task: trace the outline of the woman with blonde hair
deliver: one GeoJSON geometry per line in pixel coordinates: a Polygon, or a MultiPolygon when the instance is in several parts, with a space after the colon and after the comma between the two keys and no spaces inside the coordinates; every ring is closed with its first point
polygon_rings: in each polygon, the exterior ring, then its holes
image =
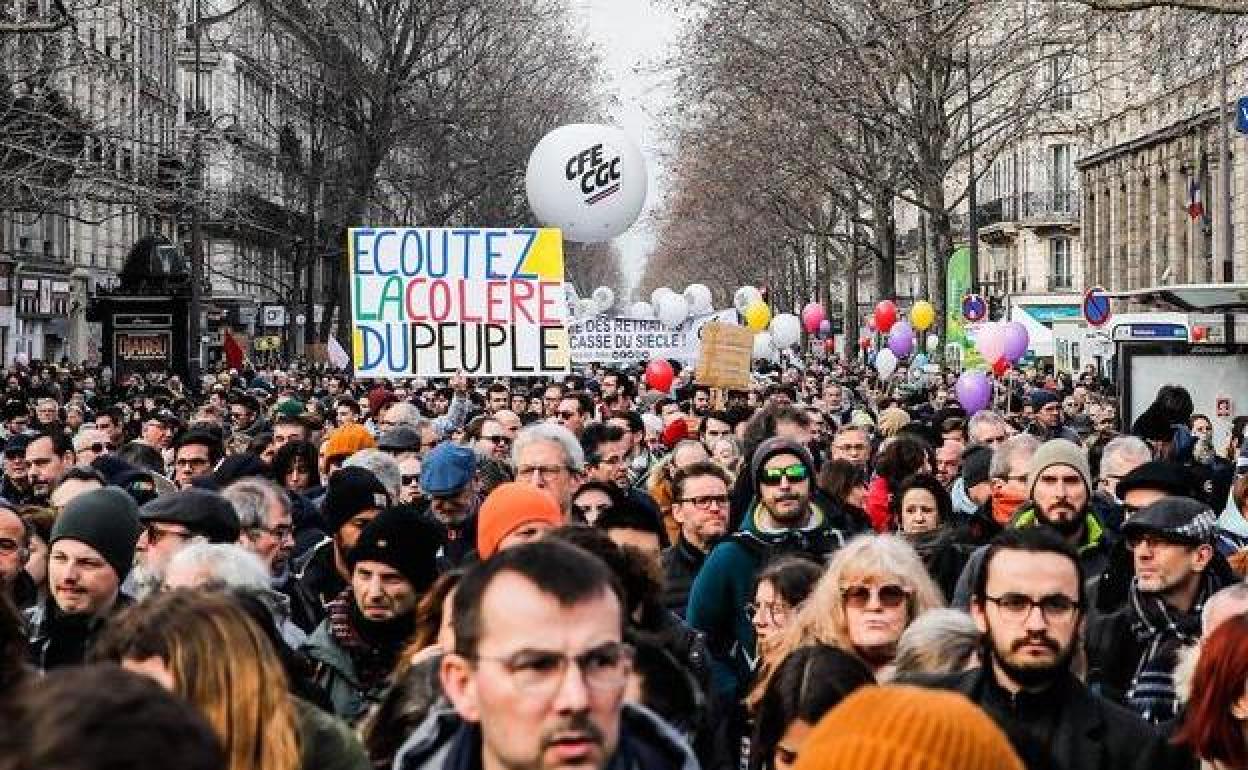
{"type": "Polygon", "coordinates": [[[147,675],[192,704],[202,713],[222,741],[230,770],[308,770],[325,767],[363,769],[369,766],[360,744],[344,724],[290,694],[282,664],[267,635],[228,594],[182,589],[155,595],[123,612],[109,627],[95,649],[94,658],[119,663],[123,668],[147,675]]]}
{"type": "Polygon", "coordinates": [[[856,537],[834,554],[827,569],[793,621],[778,636],[768,651],[760,686],[765,687],[771,672],[795,649],[814,644],[830,645],[854,654],[870,666],[877,679],[887,678],[902,633],[913,620],[928,610],[945,606],[941,594],[915,550],[899,536],[866,534],[856,537]]]}

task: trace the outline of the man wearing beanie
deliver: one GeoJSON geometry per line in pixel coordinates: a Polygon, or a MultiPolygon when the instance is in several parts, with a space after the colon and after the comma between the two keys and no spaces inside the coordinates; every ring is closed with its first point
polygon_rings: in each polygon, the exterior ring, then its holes
{"type": "Polygon", "coordinates": [[[442,542],[440,529],[433,521],[406,508],[387,509],[366,526],[346,556],[351,584],[327,604],[327,616],[311,635],[303,651],[316,662],[315,681],[331,698],[335,713],[352,723],[360,717],[369,705],[379,702],[399,656],[413,634],[416,605],[437,577],[436,554],[442,542]]]}
{"type": "Polygon", "coordinates": [[[335,471],[330,478],[322,505],[322,515],[328,525],[328,536],[304,555],[295,566],[295,586],[292,592],[292,620],[310,634],[325,617],[326,606],[346,588],[350,573],[346,555],[354,546],[364,528],[391,504],[386,488],[371,471],[361,467],[348,467],[335,471]]]}
{"type": "Polygon", "coordinates": [[[137,546],[137,561],[128,585],[129,592],[135,599],[142,599],[153,592],[161,589],[168,563],[176,553],[193,543],[204,542],[223,544],[236,542],[240,534],[240,523],[232,503],[216,492],[197,488],[188,488],[169,494],[160,496],[144,505],[139,511],[142,529],[137,546]]]}
{"type": "Polygon", "coordinates": [[[478,556],[482,560],[489,559],[499,551],[537,539],[547,530],[562,526],[563,516],[553,497],[547,492],[531,485],[514,482],[506,482],[495,488],[485,499],[478,514],[477,543],[478,556]]]}
{"type": "Polygon", "coordinates": [[[1027,428],[1027,432],[1045,442],[1055,439],[1063,439],[1077,445],[1081,443],[1077,433],[1063,424],[1063,416],[1059,398],[1053,391],[1045,389],[1036,389],[1031,392],[1028,398],[1028,402],[1032,409],[1033,417],[1027,428]]]}
{"type": "Polygon", "coordinates": [[[56,520],[49,537],[48,597],[27,611],[31,660],[41,670],[82,663],[91,645],[111,616],[131,601],[121,591],[121,585],[130,571],[139,535],[140,524],[135,503],[126,493],[116,488],[110,487],[84,493],[70,502],[56,520]]]}
{"type": "Polygon", "coordinates": [[[687,615],[689,625],[707,636],[713,659],[714,685],[717,694],[733,695],[750,674],[755,657],[755,637],[753,623],[741,609],[751,600],[756,574],[765,563],[784,553],[801,553],[821,560],[847,541],[847,534],[831,524],[827,511],[813,499],[814,465],[808,450],[794,440],[776,437],[762,442],[751,459],[750,472],[756,491],[739,530],[713,547],[691,587],[687,615]]]}

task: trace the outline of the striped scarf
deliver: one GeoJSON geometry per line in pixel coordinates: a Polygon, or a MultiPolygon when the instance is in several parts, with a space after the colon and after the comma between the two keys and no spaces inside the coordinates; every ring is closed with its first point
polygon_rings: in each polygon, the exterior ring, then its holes
{"type": "Polygon", "coordinates": [[[1128,597],[1134,619],[1131,628],[1138,641],[1146,648],[1126,694],[1127,705],[1152,724],[1159,724],[1173,719],[1177,713],[1177,698],[1174,675],[1179,648],[1196,642],[1200,635],[1200,616],[1204,603],[1213,592],[1214,580],[1207,570],[1202,576],[1201,588],[1191,610],[1186,613],[1179,613],[1167,604],[1160,595],[1140,591],[1137,580],[1133,580],[1128,597]]]}

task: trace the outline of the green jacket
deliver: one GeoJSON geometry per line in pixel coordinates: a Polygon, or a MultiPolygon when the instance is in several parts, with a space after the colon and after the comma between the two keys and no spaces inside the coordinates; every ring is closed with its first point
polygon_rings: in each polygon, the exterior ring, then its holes
{"type": "Polygon", "coordinates": [[[323,689],[331,700],[335,714],[351,724],[357,722],[371,705],[380,702],[384,693],[377,688],[367,692],[360,682],[350,655],[339,645],[330,632],[328,617],[319,624],[302,650],[314,663],[314,683],[323,689]]]}

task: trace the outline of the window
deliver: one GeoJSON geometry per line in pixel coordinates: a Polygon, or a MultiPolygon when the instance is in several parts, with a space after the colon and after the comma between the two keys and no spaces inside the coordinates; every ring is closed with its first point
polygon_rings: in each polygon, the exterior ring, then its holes
{"type": "Polygon", "coordinates": [[[1073,285],[1071,257],[1071,242],[1069,238],[1054,238],[1049,241],[1050,261],[1050,290],[1071,289],[1073,285]]]}
{"type": "Polygon", "coordinates": [[[1051,203],[1052,210],[1056,212],[1069,213],[1072,209],[1072,184],[1073,172],[1071,146],[1067,144],[1056,144],[1049,147],[1049,188],[1053,195],[1051,203]]]}
{"type": "Polygon", "coordinates": [[[1049,96],[1048,100],[1050,109],[1057,111],[1064,111],[1073,109],[1073,57],[1069,54],[1054,54],[1048,59],[1047,86],[1049,90],[1049,96]]]}

